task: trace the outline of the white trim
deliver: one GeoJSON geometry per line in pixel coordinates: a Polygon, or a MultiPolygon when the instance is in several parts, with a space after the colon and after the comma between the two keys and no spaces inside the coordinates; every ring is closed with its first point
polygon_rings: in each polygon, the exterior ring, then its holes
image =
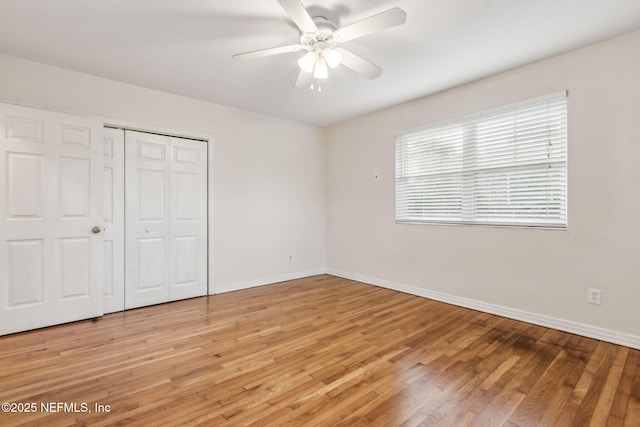
{"type": "Polygon", "coordinates": [[[286,281],[304,278],[318,275],[325,274],[325,269],[315,269],[311,270],[291,273],[246,281],[220,285],[216,286],[216,294],[231,292],[241,290],[267,285],[273,284],[286,281]]]}
{"type": "Polygon", "coordinates": [[[214,235],[214,138],[210,135],[207,140],[207,151],[208,155],[207,174],[207,225],[208,253],[207,258],[208,262],[207,275],[207,290],[208,294],[214,294],[216,289],[215,283],[213,279],[214,275],[214,244],[215,240],[214,235]]]}
{"type": "Polygon", "coordinates": [[[450,304],[529,323],[604,341],[625,346],[636,349],[640,349],[640,336],[625,333],[576,322],[524,311],[502,306],[420,288],[387,280],[342,271],[328,268],[326,273],[332,275],[410,294],[450,304]]]}

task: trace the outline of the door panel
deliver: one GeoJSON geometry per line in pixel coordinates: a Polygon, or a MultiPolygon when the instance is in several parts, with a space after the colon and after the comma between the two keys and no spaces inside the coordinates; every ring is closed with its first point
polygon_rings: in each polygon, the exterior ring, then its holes
{"type": "Polygon", "coordinates": [[[165,260],[165,250],[167,243],[165,238],[160,237],[158,238],[141,238],[137,239],[138,257],[139,266],[138,267],[138,287],[142,290],[157,290],[164,291],[167,287],[167,282],[164,268],[158,268],[158,260],[165,260]]]}
{"type": "Polygon", "coordinates": [[[44,144],[44,120],[42,119],[35,118],[35,116],[29,117],[25,117],[24,112],[14,110],[10,111],[4,110],[8,112],[5,116],[5,133],[7,141],[16,142],[32,142],[44,144]]]}
{"type": "Polygon", "coordinates": [[[86,159],[69,158],[63,157],[59,159],[59,178],[60,198],[59,205],[61,210],[60,214],[62,218],[77,217],[87,218],[89,215],[91,198],[90,191],[90,161],[86,159]]]}
{"type": "Polygon", "coordinates": [[[100,142],[101,124],[94,119],[4,104],[0,105],[0,191],[5,196],[0,198],[0,335],[102,315],[102,236],[91,232],[92,226],[102,226],[102,175],[103,171],[102,150],[100,142]]]}
{"type": "Polygon", "coordinates": [[[198,197],[199,193],[199,179],[198,174],[192,173],[182,173],[176,172],[174,175],[174,187],[176,195],[175,212],[175,217],[176,221],[198,221],[199,217],[199,213],[198,209],[199,205],[199,201],[198,197]]]}
{"type": "Polygon", "coordinates": [[[124,130],[120,129],[105,128],[103,132],[104,138],[103,152],[104,158],[104,225],[103,229],[104,247],[104,272],[103,281],[104,303],[104,312],[108,313],[125,310],[124,297],[125,292],[124,211],[124,130]]]}
{"type": "Polygon", "coordinates": [[[7,283],[8,295],[7,308],[11,308],[18,307],[22,305],[39,304],[43,302],[44,288],[44,259],[43,240],[25,240],[21,241],[8,241],[8,279],[7,283]]]}
{"type": "Polygon", "coordinates": [[[145,170],[137,169],[137,189],[140,197],[138,200],[138,220],[163,223],[167,214],[165,194],[168,192],[167,183],[167,174],[165,171],[151,170],[145,170]]]}
{"type": "Polygon", "coordinates": [[[68,239],[60,239],[60,254],[61,298],[63,299],[81,297],[87,297],[90,293],[89,285],[90,281],[90,243],[89,238],[70,238],[68,239]]]}
{"type": "MultiPolygon", "coordinates": [[[[122,296],[122,305],[121,309],[116,303],[111,304],[108,301],[113,298],[116,291],[116,285],[114,282],[114,245],[112,241],[105,241],[103,246],[104,266],[103,284],[104,306],[104,312],[107,313],[123,310],[124,308],[124,296],[122,296]]],[[[124,292],[124,283],[122,287],[122,292],[124,292]]]]}
{"type": "Polygon", "coordinates": [[[7,176],[8,216],[10,219],[31,218],[43,218],[43,184],[42,180],[43,172],[43,156],[41,155],[14,153],[10,152],[6,154],[7,162],[7,176]],[[24,191],[25,187],[32,191],[24,191]]]}
{"type": "Polygon", "coordinates": [[[126,201],[125,206],[126,250],[125,305],[127,309],[170,301],[170,225],[168,220],[169,212],[169,165],[167,153],[170,137],[126,130],[125,135],[125,165],[126,175],[125,186],[126,201]]]}
{"type": "Polygon", "coordinates": [[[177,259],[175,263],[175,285],[187,285],[198,281],[198,260],[199,240],[197,236],[188,236],[184,237],[178,237],[174,239],[175,250],[177,259]]]}
{"type": "Polygon", "coordinates": [[[205,142],[178,138],[170,138],[171,154],[170,158],[171,166],[172,199],[171,235],[172,239],[171,250],[172,271],[170,296],[172,300],[188,298],[207,294],[207,146],[205,142]]]}

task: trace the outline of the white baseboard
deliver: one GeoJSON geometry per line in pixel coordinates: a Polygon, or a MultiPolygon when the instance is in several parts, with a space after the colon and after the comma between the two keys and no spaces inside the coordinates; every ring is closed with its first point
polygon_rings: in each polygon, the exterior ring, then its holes
{"type": "Polygon", "coordinates": [[[285,274],[246,281],[220,285],[214,289],[214,294],[219,294],[257,287],[281,282],[303,278],[323,274],[325,274],[325,269],[315,269],[306,271],[285,274]]]}
{"type": "Polygon", "coordinates": [[[326,273],[332,275],[373,285],[406,293],[458,306],[472,309],[504,317],[575,334],[621,345],[640,350],[640,336],[638,336],[580,323],[524,311],[470,299],[424,289],[399,283],[358,274],[351,273],[329,268],[326,273]]]}

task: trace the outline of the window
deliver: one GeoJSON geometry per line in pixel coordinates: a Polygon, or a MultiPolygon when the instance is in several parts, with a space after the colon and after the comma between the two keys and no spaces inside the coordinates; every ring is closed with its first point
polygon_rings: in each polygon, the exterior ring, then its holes
{"type": "Polygon", "coordinates": [[[566,228],[567,218],[567,95],[563,93],[470,116],[457,120],[401,133],[396,138],[396,222],[401,223],[431,223],[474,224],[554,228],[566,228]]]}

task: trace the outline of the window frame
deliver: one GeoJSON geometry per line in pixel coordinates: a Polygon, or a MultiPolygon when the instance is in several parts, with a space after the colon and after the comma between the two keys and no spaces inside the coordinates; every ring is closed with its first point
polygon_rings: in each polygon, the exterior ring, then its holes
{"type": "MultiPolygon", "coordinates": [[[[395,139],[396,164],[395,203],[395,219],[397,224],[423,224],[477,226],[563,230],[568,230],[568,166],[569,155],[568,132],[568,91],[564,90],[543,96],[505,105],[443,121],[436,122],[397,133],[395,139]],[[560,119],[551,118],[543,122],[549,131],[547,151],[559,150],[562,155],[560,160],[550,154],[546,163],[539,157],[530,165],[517,165],[505,167],[507,181],[519,179],[524,180],[514,185],[504,185],[501,191],[522,188],[522,182],[526,182],[527,192],[537,176],[542,176],[546,167],[545,194],[541,190],[535,195],[547,194],[547,203],[528,203],[531,215],[519,217],[518,208],[511,208],[514,217],[506,220],[497,215],[493,218],[476,214],[479,197],[484,193],[475,189],[477,183],[470,186],[469,181],[498,170],[497,166],[481,168],[470,167],[469,163],[478,163],[478,151],[481,144],[477,134],[470,139],[468,126],[477,126],[472,132],[477,132],[478,123],[489,122],[505,114],[514,114],[514,128],[520,123],[516,117],[517,113],[547,102],[547,111],[552,111],[550,105],[555,102],[560,103],[560,119]],[[435,218],[435,214],[407,215],[410,208],[407,193],[417,191],[419,195],[413,198],[415,204],[422,202],[435,200],[440,183],[431,187],[427,184],[422,184],[422,189],[414,190],[421,184],[409,184],[410,179],[417,176],[406,172],[410,154],[405,153],[412,137],[420,142],[420,137],[437,139],[439,134],[444,138],[445,132],[454,132],[457,127],[461,133],[460,148],[464,154],[457,153],[463,166],[449,174],[455,178],[442,178],[449,185],[455,186],[456,177],[461,181],[459,193],[449,192],[440,194],[440,198],[453,197],[459,194],[460,213],[455,215],[444,213],[441,218],[435,218]],[[548,209],[554,213],[538,221],[533,221],[536,211],[531,206],[541,210],[548,209]],[[531,176],[528,181],[517,174],[526,175],[528,170],[531,176]],[[469,215],[469,202],[473,207],[473,215],[469,215]],[[463,150],[476,150],[471,156],[463,150]],[[560,135],[554,146],[550,141],[560,135]],[[432,191],[431,200],[425,194],[432,191]]],[[[428,178],[439,175],[428,170],[437,162],[432,162],[423,170],[422,178],[428,178]]],[[[515,132],[510,142],[513,147],[519,146],[520,135],[515,132]]],[[[490,208],[486,211],[499,211],[498,207],[490,208]]],[[[533,147],[536,142],[530,142],[526,147],[533,147]]],[[[499,191],[485,194],[500,195],[499,191]]],[[[514,206],[519,200],[514,196],[514,206]]],[[[442,203],[443,209],[449,205],[442,203]]]]}

